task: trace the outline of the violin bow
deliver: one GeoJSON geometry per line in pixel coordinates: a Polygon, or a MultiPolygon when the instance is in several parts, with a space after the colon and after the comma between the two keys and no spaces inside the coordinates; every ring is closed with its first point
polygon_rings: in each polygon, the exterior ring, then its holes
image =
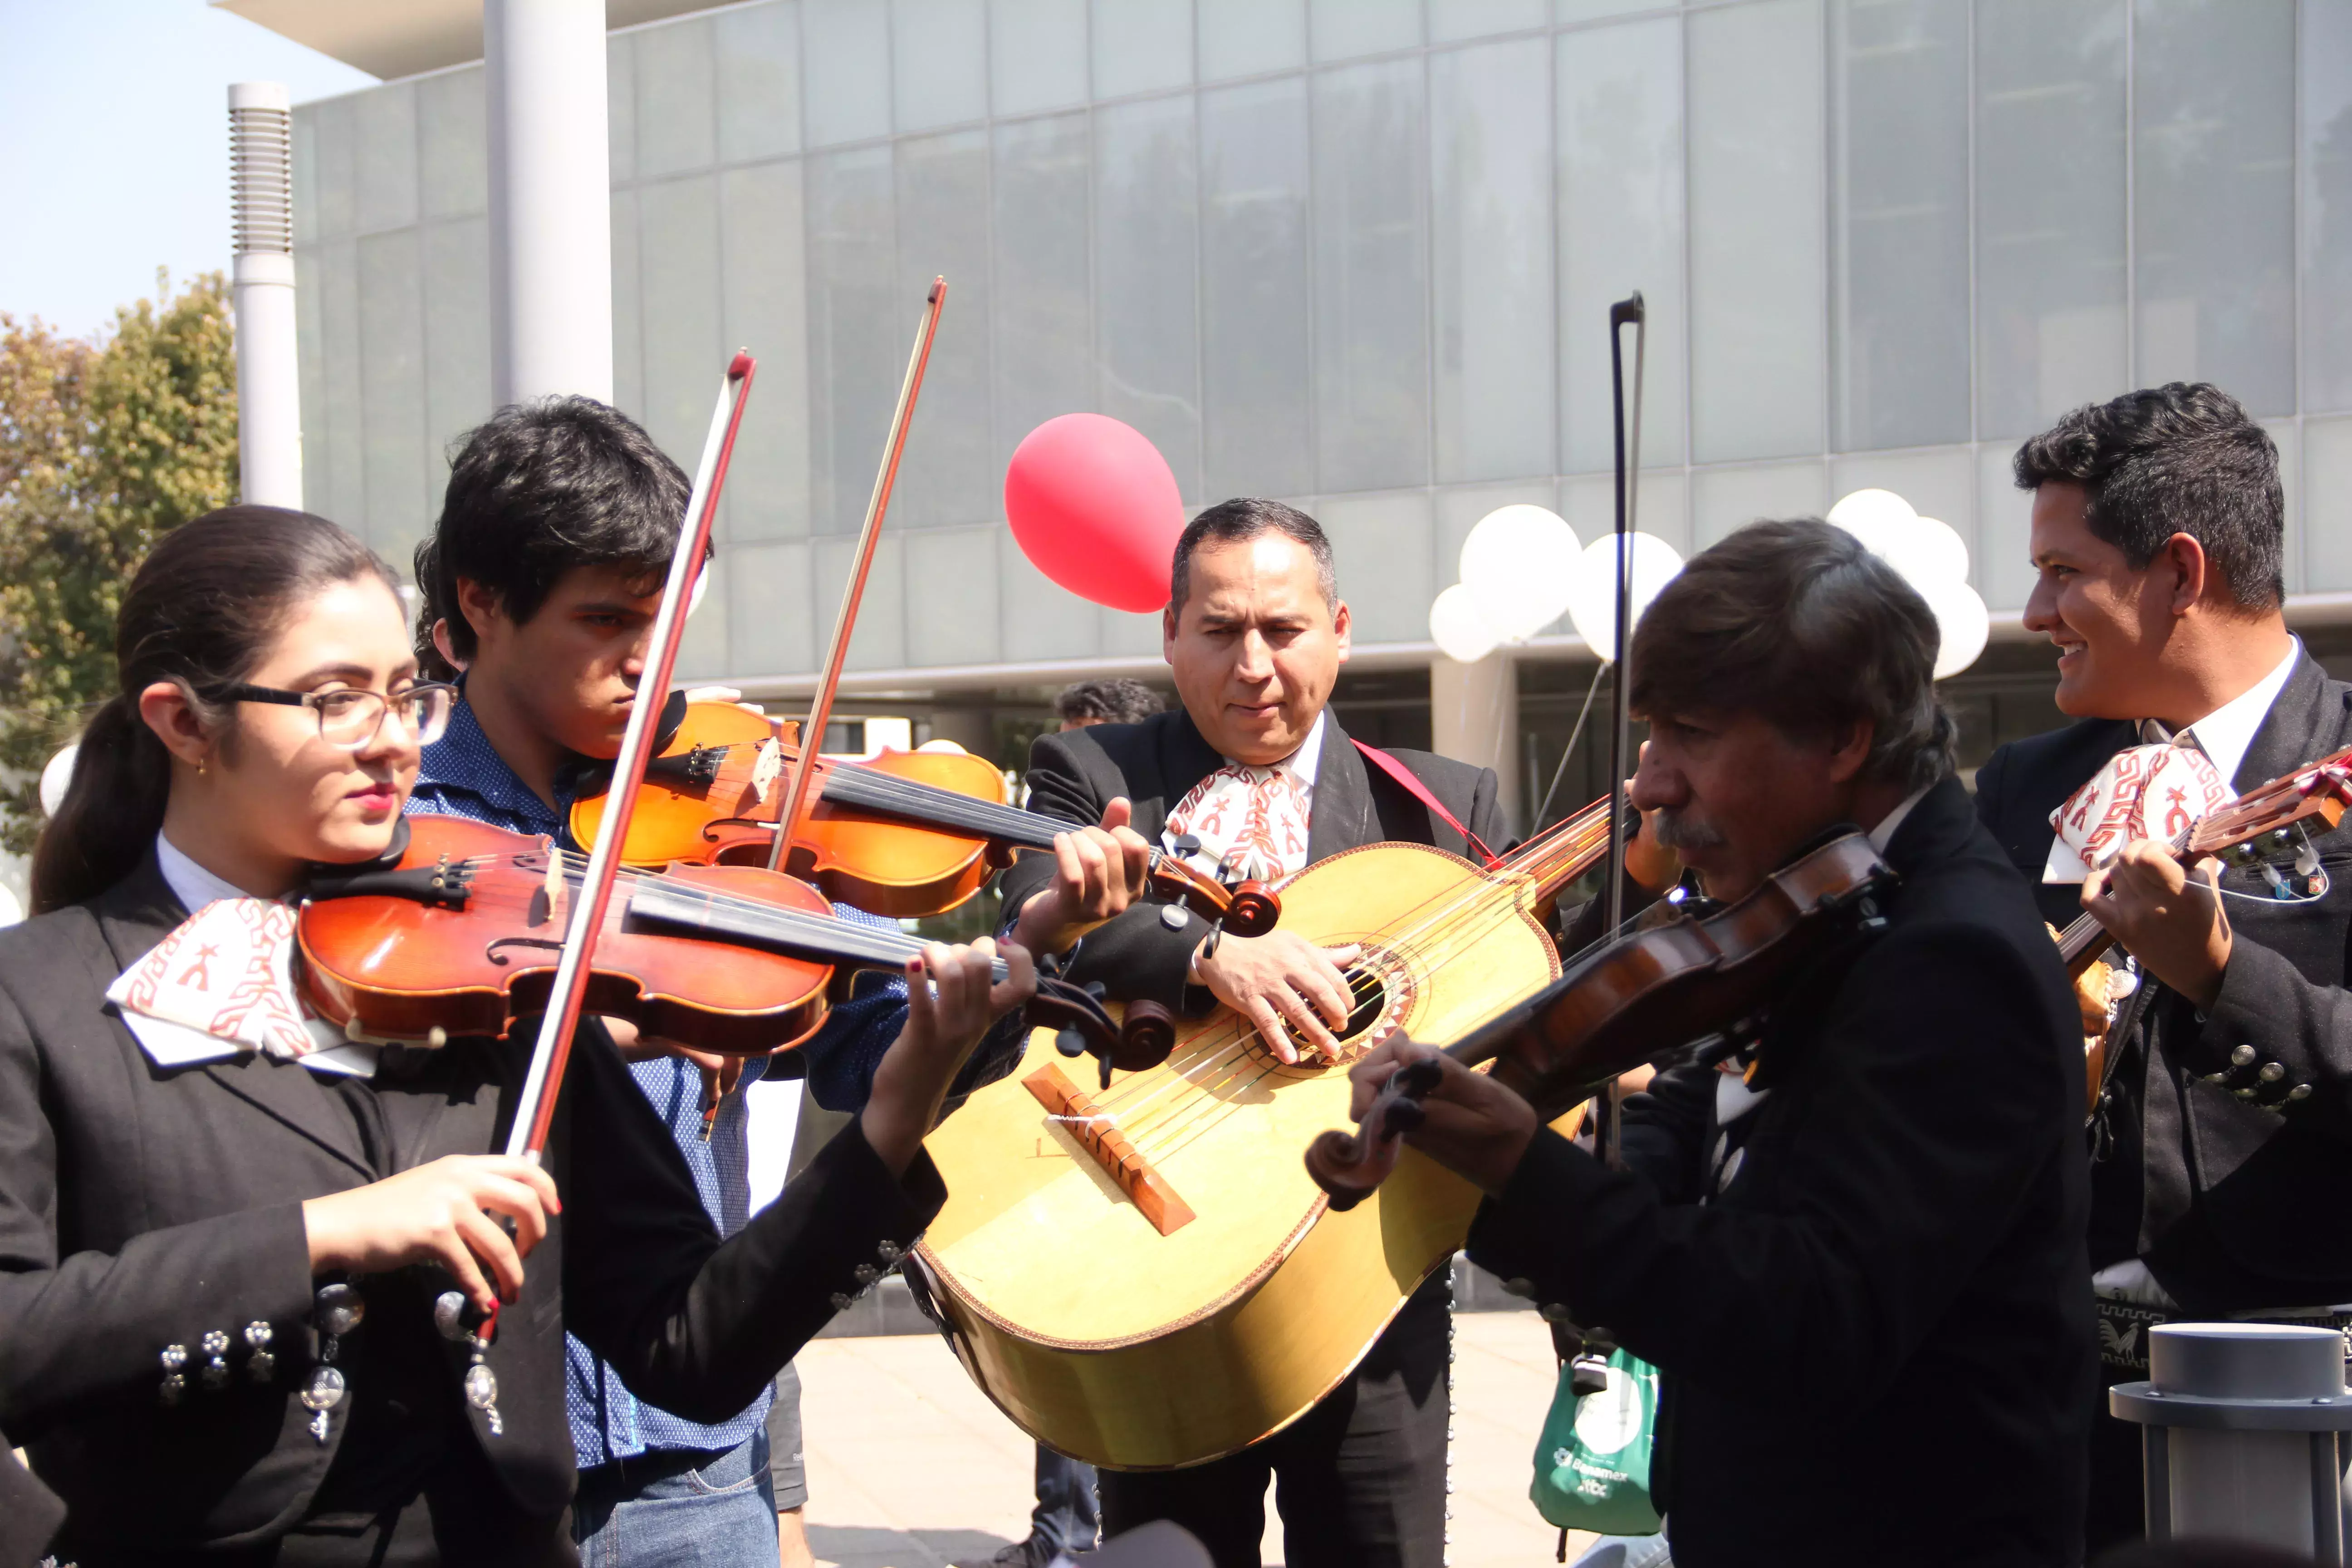
{"type": "Polygon", "coordinates": [[[822,676],[816,688],[767,864],[770,870],[782,870],[796,829],[813,803],[811,788],[816,776],[815,759],[821,748],[900,460],[947,291],[944,277],[934,277],[902,384],[822,676]]]}
{"type": "Polygon", "coordinates": [[[748,352],[738,352],[726,371],[652,630],[646,667],[641,675],[610,787],[606,816],[572,901],[558,965],[510,1132],[507,1153],[540,1162],[582,1009],[591,957],[608,910],[637,795],[645,778],[685,628],[691,591],[704,566],[720,493],[757,363],[748,352]]]}
{"type": "MultiPolygon", "coordinates": [[[[1642,294],[1638,290],[1610,307],[1615,452],[1615,605],[1611,756],[1610,838],[1602,885],[1607,931],[1613,940],[1623,921],[1622,881],[1626,846],[1624,817],[1626,766],[1632,754],[1627,700],[1632,588],[1631,542],[1634,529],[1641,410],[1647,318],[1642,294]],[[1634,328],[1633,392],[1629,417],[1622,357],[1622,328],[1629,323],[1634,328]]],[[[1613,1078],[1603,1092],[1603,1111],[1596,1134],[1596,1152],[1612,1167],[1619,1164],[1620,1092],[1613,1078]]]]}

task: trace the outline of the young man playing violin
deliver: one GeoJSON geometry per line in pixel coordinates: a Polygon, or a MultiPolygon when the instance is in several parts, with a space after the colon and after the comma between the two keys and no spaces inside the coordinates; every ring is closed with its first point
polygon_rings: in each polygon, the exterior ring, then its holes
{"type": "MultiPolygon", "coordinates": [[[[2352,846],[2352,830],[2313,835],[2314,862],[2278,872],[2184,866],[2162,843],[2129,842],[2108,865],[2091,866],[2058,840],[2052,816],[2126,750],[2153,743],[2192,748],[2228,788],[2242,792],[2352,744],[2352,688],[2328,678],[2287,629],[2283,614],[2284,498],[2273,441],[2233,400],[2212,385],[2172,384],[2076,410],[2017,452],[2016,482],[2033,492],[2031,548],[2038,575],[2024,620],[2059,647],[2057,705],[2078,723],[1997,751],[1978,773],[1978,811],[2058,927],[2087,910],[2126,950],[2093,1121],[2090,1249],[2108,1382],[2146,1377],[2148,1328],[2171,1319],[2289,1318],[2336,1322],[2352,1297],[2352,1221],[2339,1201],[2352,1123],[2352,1000],[2345,987],[2352,891],[2333,883],[2352,846]]],[[[2092,1547],[2140,1534],[2144,1508],[2138,1429],[2101,1414],[2093,1429],[2092,1547]]]]}
{"type": "MultiPolygon", "coordinates": [[[[505,409],[471,435],[455,459],[441,518],[416,553],[421,640],[463,683],[446,733],[425,749],[412,811],[458,816],[569,843],[567,770],[581,760],[614,757],[637,692],[662,583],[689,498],[688,479],[633,421],[596,401],[567,396],[505,409]]],[[[611,1367],[576,1340],[570,1344],[570,1411],[583,1482],[574,1517],[584,1555],[652,1564],[675,1558],[776,1561],[779,1537],[764,1432],[769,1394],[723,1422],[688,1420],[636,1400],[611,1367]]],[[[749,1203],[746,1089],[772,1062],[705,1060],[646,1041],[631,1051],[633,1077],[669,1129],[722,1236],[743,1225],[749,1203]],[[705,1081],[724,1073],[723,1093],[707,1109],[705,1081]]],[[[790,1053],[820,1105],[856,1110],[908,1012],[904,980],[867,973],[814,1037],[790,1053]]],[[[1017,1058],[1020,1032],[1007,1029],[965,1068],[959,1094],[1000,1074],[1017,1058]]],[[[836,904],[843,919],[896,926],[836,904]]]]}
{"type": "Polygon", "coordinates": [[[1924,601],[1849,533],[1812,520],[1753,524],[1694,557],[1641,619],[1631,652],[1630,705],[1651,727],[1632,791],[1650,839],[1676,853],[1707,899],[1737,901],[1832,831],[1863,833],[1898,880],[1877,899],[1883,919],[1797,972],[1727,1066],[1704,1058],[1665,1068],[1623,1108],[1623,1170],[1612,1170],[1549,1129],[1510,1088],[1419,1042],[1385,1041],[1352,1070],[1358,1116],[1401,1064],[1431,1059],[1441,1071],[1412,1143],[1484,1189],[1468,1251],[1553,1320],[1601,1327],[1664,1373],[1652,1483],[1680,1568],[1961,1563],[2040,1568],[2081,1562],[2082,1448],[2096,1363],[2083,1241],[2088,1181],[2079,1154],[2079,1019],[2053,943],[1952,771],[1952,726],[1931,686],[1937,627],[1924,601]]]}

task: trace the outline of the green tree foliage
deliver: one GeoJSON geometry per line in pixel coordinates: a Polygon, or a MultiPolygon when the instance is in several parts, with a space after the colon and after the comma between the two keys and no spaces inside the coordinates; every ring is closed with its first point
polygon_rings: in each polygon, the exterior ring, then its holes
{"type": "Polygon", "coordinates": [[[158,299],[119,309],[113,329],[93,342],[60,337],[37,319],[24,324],[0,312],[0,776],[6,816],[0,844],[18,853],[29,848],[38,826],[37,779],[40,768],[113,687],[113,625],[129,576],[158,536],[180,523],[233,500],[238,485],[235,359],[229,288],[219,272],[200,276],[175,295],[167,274],[158,273],[158,299]]]}

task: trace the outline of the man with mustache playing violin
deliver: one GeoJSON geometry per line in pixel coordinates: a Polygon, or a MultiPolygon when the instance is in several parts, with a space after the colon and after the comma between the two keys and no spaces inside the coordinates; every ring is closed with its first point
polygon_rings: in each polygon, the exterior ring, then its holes
{"type": "MultiPolygon", "coordinates": [[[[420,656],[459,672],[463,689],[442,738],[425,747],[411,812],[457,816],[572,844],[566,824],[581,762],[615,757],[635,699],[664,580],[690,496],[688,477],[625,416],[589,398],[562,397],[505,408],[467,437],[454,460],[441,518],[416,553],[420,656]]],[[[803,1495],[771,1495],[766,1395],[725,1423],[693,1422],[634,1398],[616,1372],[575,1338],[568,1343],[568,1405],[582,1483],[573,1515],[584,1558],[651,1563],[678,1558],[775,1562],[779,1527],[793,1536],[803,1495]]],[[[746,1089],[772,1065],[663,1048],[616,1021],[609,1025],[632,1058],[630,1074],[670,1130],[722,1237],[744,1225],[750,1200],[746,1089]],[[706,1075],[720,1093],[707,1106],[706,1075]]],[[[866,1102],[877,1067],[903,1026],[908,1007],[903,978],[867,973],[784,1066],[807,1075],[809,1092],[827,1110],[856,1110],[866,1102]]],[[[1016,1059],[1020,1031],[1009,1028],[984,1044],[955,1081],[958,1096],[1000,1075],[1016,1059]]],[[[1048,907],[1083,913],[1088,899],[1047,861],[1048,907]]],[[[898,927],[836,903],[843,919],[898,927]]],[[[804,1542],[786,1541],[807,1562],[804,1542]]]]}
{"type": "MultiPolygon", "coordinates": [[[[2275,446],[2233,399],[2211,385],[2171,384],[2075,410],[2016,453],[2016,483],[2033,492],[2031,552],[2038,574],[2024,621],[2059,648],[2057,705],[2078,723],[1997,751],[1978,774],[1978,810],[2057,926],[2087,910],[2127,949],[2092,1119],[2090,1252],[2107,1383],[2146,1377],[2148,1328],[2169,1320],[2289,1319],[2346,1326],[2352,1296],[2352,1223],[2339,1200],[2352,1126],[2352,1000],[2344,990],[2352,890],[2334,888],[2352,832],[2315,833],[2302,866],[2188,868],[2162,843],[2130,842],[2110,864],[2089,868],[2058,841],[2052,816],[2125,751],[2155,743],[2189,747],[2240,793],[2352,745],[2352,688],[2330,679],[2287,629],[2283,614],[2284,500],[2275,446]]],[[[2103,1414],[2093,1427],[2090,1545],[2138,1537],[2145,1516],[2139,1429],[2103,1414]]]]}
{"type": "MultiPolygon", "coordinates": [[[[1861,921],[1797,971],[1729,1055],[1670,1064],[1623,1107],[1622,1170],[1612,1170],[1550,1130],[1513,1089],[1421,1042],[1386,1041],[1352,1069],[1359,1118],[1401,1065],[1433,1060],[1440,1074],[1410,1142],[1484,1190],[1468,1251],[1553,1319],[1606,1331],[1663,1373],[1651,1487],[1680,1568],[1780,1564],[2079,1563],[2083,1451],[2095,1361],[2083,1238],[2088,1181],[2079,1154],[2079,1020],[2053,943],[1952,770],[1953,728],[1931,686],[1937,627],[1926,605],[1894,571],[1843,530],[1808,520],[1752,524],[1694,557],[1641,619],[1631,651],[1630,707],[1651,726],[1631,796],[1708,900],[1734,902],[1829,836],[1863,831],[1897,880],[1877,897],[1878,927],[1861,921]]],[[[1663,1051],[1734,1020],[1699,1017],[1663,1051]]]]}

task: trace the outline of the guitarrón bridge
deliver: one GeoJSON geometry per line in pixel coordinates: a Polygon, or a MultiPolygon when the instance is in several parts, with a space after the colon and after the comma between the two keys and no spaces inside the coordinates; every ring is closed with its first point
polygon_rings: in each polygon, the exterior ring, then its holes
{"type": "Polygon", "coordinates": [[[1084,1146],[1163,1237],[1195,1219],[1196,1215],[1142,1155],[1094,1098],[1070,1080],[1057,1065],[1050,1063],[1022,1080],[1033,1096],[1084,1146]]]}

